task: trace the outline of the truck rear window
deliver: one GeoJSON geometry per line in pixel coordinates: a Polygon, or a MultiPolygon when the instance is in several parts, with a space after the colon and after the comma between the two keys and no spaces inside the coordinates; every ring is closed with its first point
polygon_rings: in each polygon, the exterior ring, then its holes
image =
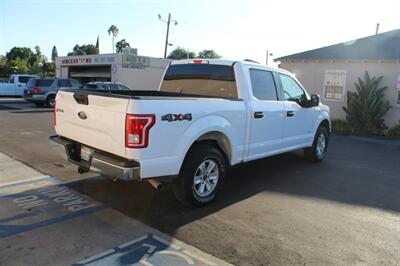
{"type": "Polygon", "coordinates": [[[205,96],[227,98],[237,98],[238,96],[233,66],[206,64],[179,64],[175,65],[170,65],[165,75],[161,85],[161,91],[165,91],[186,94],[200,95],[205,96]]]}

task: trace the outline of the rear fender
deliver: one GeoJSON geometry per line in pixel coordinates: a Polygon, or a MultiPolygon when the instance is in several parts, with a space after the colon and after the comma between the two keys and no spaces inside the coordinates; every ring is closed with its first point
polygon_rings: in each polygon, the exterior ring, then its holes
{"type": "Polygon", "coordinates": [[[186,130],[184,134],[185,138],[182,139],[178,144],[175,153],[180,155],[177,163],[178,171],[179,171],[188,152],[194,143],[207,133],[214,132],[222,133],[228,139],[230,147],[231,155],[228,159],[231,165],[237,163],[240,159],[240,148],[237,148],[240,141],[236,136],[235,130],[231,123],[226,119],[220,116],[212,115],[201,118],[194,123],[186,130]]]}

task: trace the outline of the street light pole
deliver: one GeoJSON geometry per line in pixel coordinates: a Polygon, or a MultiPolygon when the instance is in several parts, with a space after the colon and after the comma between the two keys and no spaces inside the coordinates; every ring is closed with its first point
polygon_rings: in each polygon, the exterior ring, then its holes
{"type": "Polygon", "coordinates": [[[268,49],[266,52],[266,66],[268,66],[269,56],[273,56],[273,54],[271,53],[269,53],[268,49]]]}
{"type": "Polygon", "coordinates": [[[167,52],[168,43],[169,33],[169,28],[171,20],[171,14],[169,13],[168,17],[167,26],[166,39],[165,43],[164,58],[166,58],[167,52]]]}

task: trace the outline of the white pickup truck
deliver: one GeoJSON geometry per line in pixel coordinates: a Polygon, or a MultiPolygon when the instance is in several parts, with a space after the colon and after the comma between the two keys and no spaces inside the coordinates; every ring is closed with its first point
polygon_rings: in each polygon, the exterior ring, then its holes
{"type": "Polygon", "coordinates": [[[0,83],[0,96],[22,96],[26,87],[26,85],[31,78],[39,78],[39,76],[26,74],[12,74],[10,77],[10,82],[2,83],[0,83]]]}
{"type": "Polygon", "coordinates": [[[155,187],[168,182],[172,183],[175,194],[179,200],[197,206],[201,206],[211,202],[215,197],[223,182],[228,166],[298,149],[304,149],[307,156],[313,161],[322,161],[327,150],[330,127],[329,108],[319,102],[319,96],[315,95],[310,96],[294,76],[285,70],[266,67],[262,65],[246,61],[210,60],[179,60],[171,63],[165,73],[158,91],[124,91],[60,90],[57,95],[54,115],[55,135],[51,139],[65,146],[68,159],[79,166],[80,173],[92,170],[114,179],[149,181],[155,187]]]}

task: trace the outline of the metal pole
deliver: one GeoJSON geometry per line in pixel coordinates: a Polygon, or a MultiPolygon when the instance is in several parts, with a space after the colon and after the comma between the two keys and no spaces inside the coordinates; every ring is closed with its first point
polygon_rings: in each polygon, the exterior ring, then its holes
{"type": "Polygon", "coordinates": [[[266,66],[268,66],[268,59],[269,53],[267,49],[266,54],[266,66]]]}
{"type": "Polygon", "coordinates": [[[166,38],[165,45],[164,58],[166,58],[167,54],[168,41],[169,35],[169,29],[171,17],[171,15],[169,12],[167,24],[167,29],[166,38]]]}
{"type": "Polygon", "coordinates": [[[379,31],[379,29],[380,23],[377,23],[376,26],[376,30],[375,35],[377,35],[379,31]]]}

